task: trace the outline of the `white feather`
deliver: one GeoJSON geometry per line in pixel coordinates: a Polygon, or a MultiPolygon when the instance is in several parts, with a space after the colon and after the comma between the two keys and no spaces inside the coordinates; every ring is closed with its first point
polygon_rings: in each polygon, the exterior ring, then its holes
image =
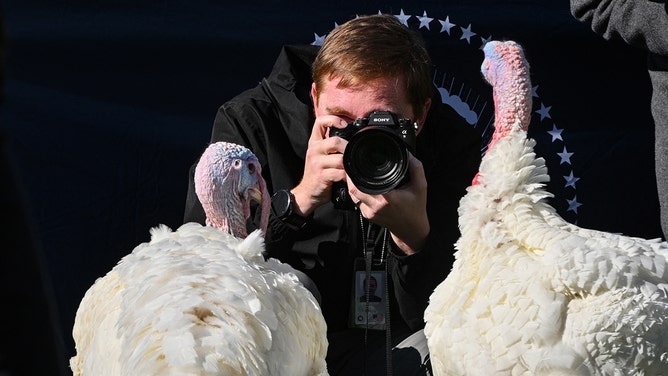
{"type": "Polygon", "coordinates": [[[77,355],[70,360],[75,375],[270,375],[325,375],[326,328],[319,306],[309,291],[304,288],[288,266],[272,259],[265,262],[262,257],[263,241],[260,231],[256,231],[242,241],[212,228],[189,222],[173,233],[165,226],[153,229],[151,241],[140,245],[103,278],[98,279],[85,295],[78,310],[73,333],[77,346],[77,355]]]}
{"type": "Polygon", "coordinates": [[[668,244],[657,240],[647,240],[580,228],[564,221],[544,200],[551,195],[541,187],[549,179],[544,161],[533,154],[534,141],[528,139],[518,123],[489,149],[482,162],[477,183],[470,187],[459,208],[461,236],[457,243],[456,260],[449,275],[434,291],[425,314],[426,331],[434,375],[667,375],[668,365],[668,305],[666,263],[668,244]]]}

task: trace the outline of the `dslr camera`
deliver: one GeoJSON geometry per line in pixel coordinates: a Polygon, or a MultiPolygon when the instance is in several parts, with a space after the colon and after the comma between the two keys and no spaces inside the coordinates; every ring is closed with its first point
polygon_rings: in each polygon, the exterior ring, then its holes
{"type": "MultiPolygon", "coordinates": [[[[330,128],[330,136],[336,136],[349,140],[343,155],[344,170],[357,188],[368,194],[383,194],[409,181],[408,166],[408,151],[415,154],[417,123],[405,118],[398,119],[396,115],[389,111],[377,111],[370,114],[369,118],[359,118],[349,124],[344,128],[330,128]]],[[[334,183],[332,190],[332,202],[337,209],[352,210],[356,208],[349,195],[346,183],[342,181],[334,183]]]]}

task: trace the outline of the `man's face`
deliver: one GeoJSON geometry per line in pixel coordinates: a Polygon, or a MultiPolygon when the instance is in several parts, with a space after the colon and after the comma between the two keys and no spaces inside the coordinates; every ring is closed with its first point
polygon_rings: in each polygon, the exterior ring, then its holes
{"type": "Polygon", "coordinates": [[[336,77],[325,81],[324,85],[316,92],[314,83],[312,90],[316,117],[327,115],[335,115],[350,123],[357,118],[368,117],[373,111],[392,111],[400,118],[406,118],[415,119],[421,125],[420,119],[416,119],[413,110],[407,99],[405,91],[404,78],[381,78],[352,87],[346,88],[337,88],[340,78],[336,77]]]}
{"type": "Polygon", "coordinates": [[[370,278],[368,286],[369,288],[367,292],[371,294],[374,294],[377,288],[377,283],[375,279],[374,278],[370,278]]]}

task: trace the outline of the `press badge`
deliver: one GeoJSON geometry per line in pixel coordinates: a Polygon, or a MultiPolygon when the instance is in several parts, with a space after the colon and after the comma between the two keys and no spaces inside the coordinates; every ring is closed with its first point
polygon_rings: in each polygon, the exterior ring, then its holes
{"type": "Polygon", "coordinates": [[[386,296],[385,292],[386,286],[386,274],[384,265],[373,262],[368,275],[364,258],[356,258],[354,264],[352,301],[350,305],[351,309],[350,316],[350,326],[357,328],[363,328],[379,330],[385,330],[386,326],[386,296]]]}

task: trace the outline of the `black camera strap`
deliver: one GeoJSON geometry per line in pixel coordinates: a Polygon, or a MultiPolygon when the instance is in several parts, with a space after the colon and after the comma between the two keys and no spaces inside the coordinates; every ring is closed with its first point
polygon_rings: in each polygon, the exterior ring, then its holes
{"type": "MultiPolygon", "coordinates": [[[[388,276],[388,264],[385,259],[387,247],[387,228],[376,225],[365,219],[360,212],[359,216],[362,236],[363,254],[365,262],[365,291],[369,291],[369,285],[371,281],[371,275],[372,265],[376,262],[384,266],[385,279],[383,278],[384,283],[385,317],[385,327],[386,339],[385,343],[386,357],[386,375],[392,376],[392,348],[390,310],[390,302],[388,276]],[[380,259],[374,259],[374,251],[376,247],[376,240],[378,235],[378,231],[383,231],[382,239],[380,259]],[[365,231],[365,221],[368,225],[365,231]]],[[[364,359],[366,364],[368,341],[369,322],[367,319],[364,334],[364,348],[365,354],[364,359]]],[[[366,314],[368,317],[369,307],[369,294],[366,294],[366,314]]]]}

